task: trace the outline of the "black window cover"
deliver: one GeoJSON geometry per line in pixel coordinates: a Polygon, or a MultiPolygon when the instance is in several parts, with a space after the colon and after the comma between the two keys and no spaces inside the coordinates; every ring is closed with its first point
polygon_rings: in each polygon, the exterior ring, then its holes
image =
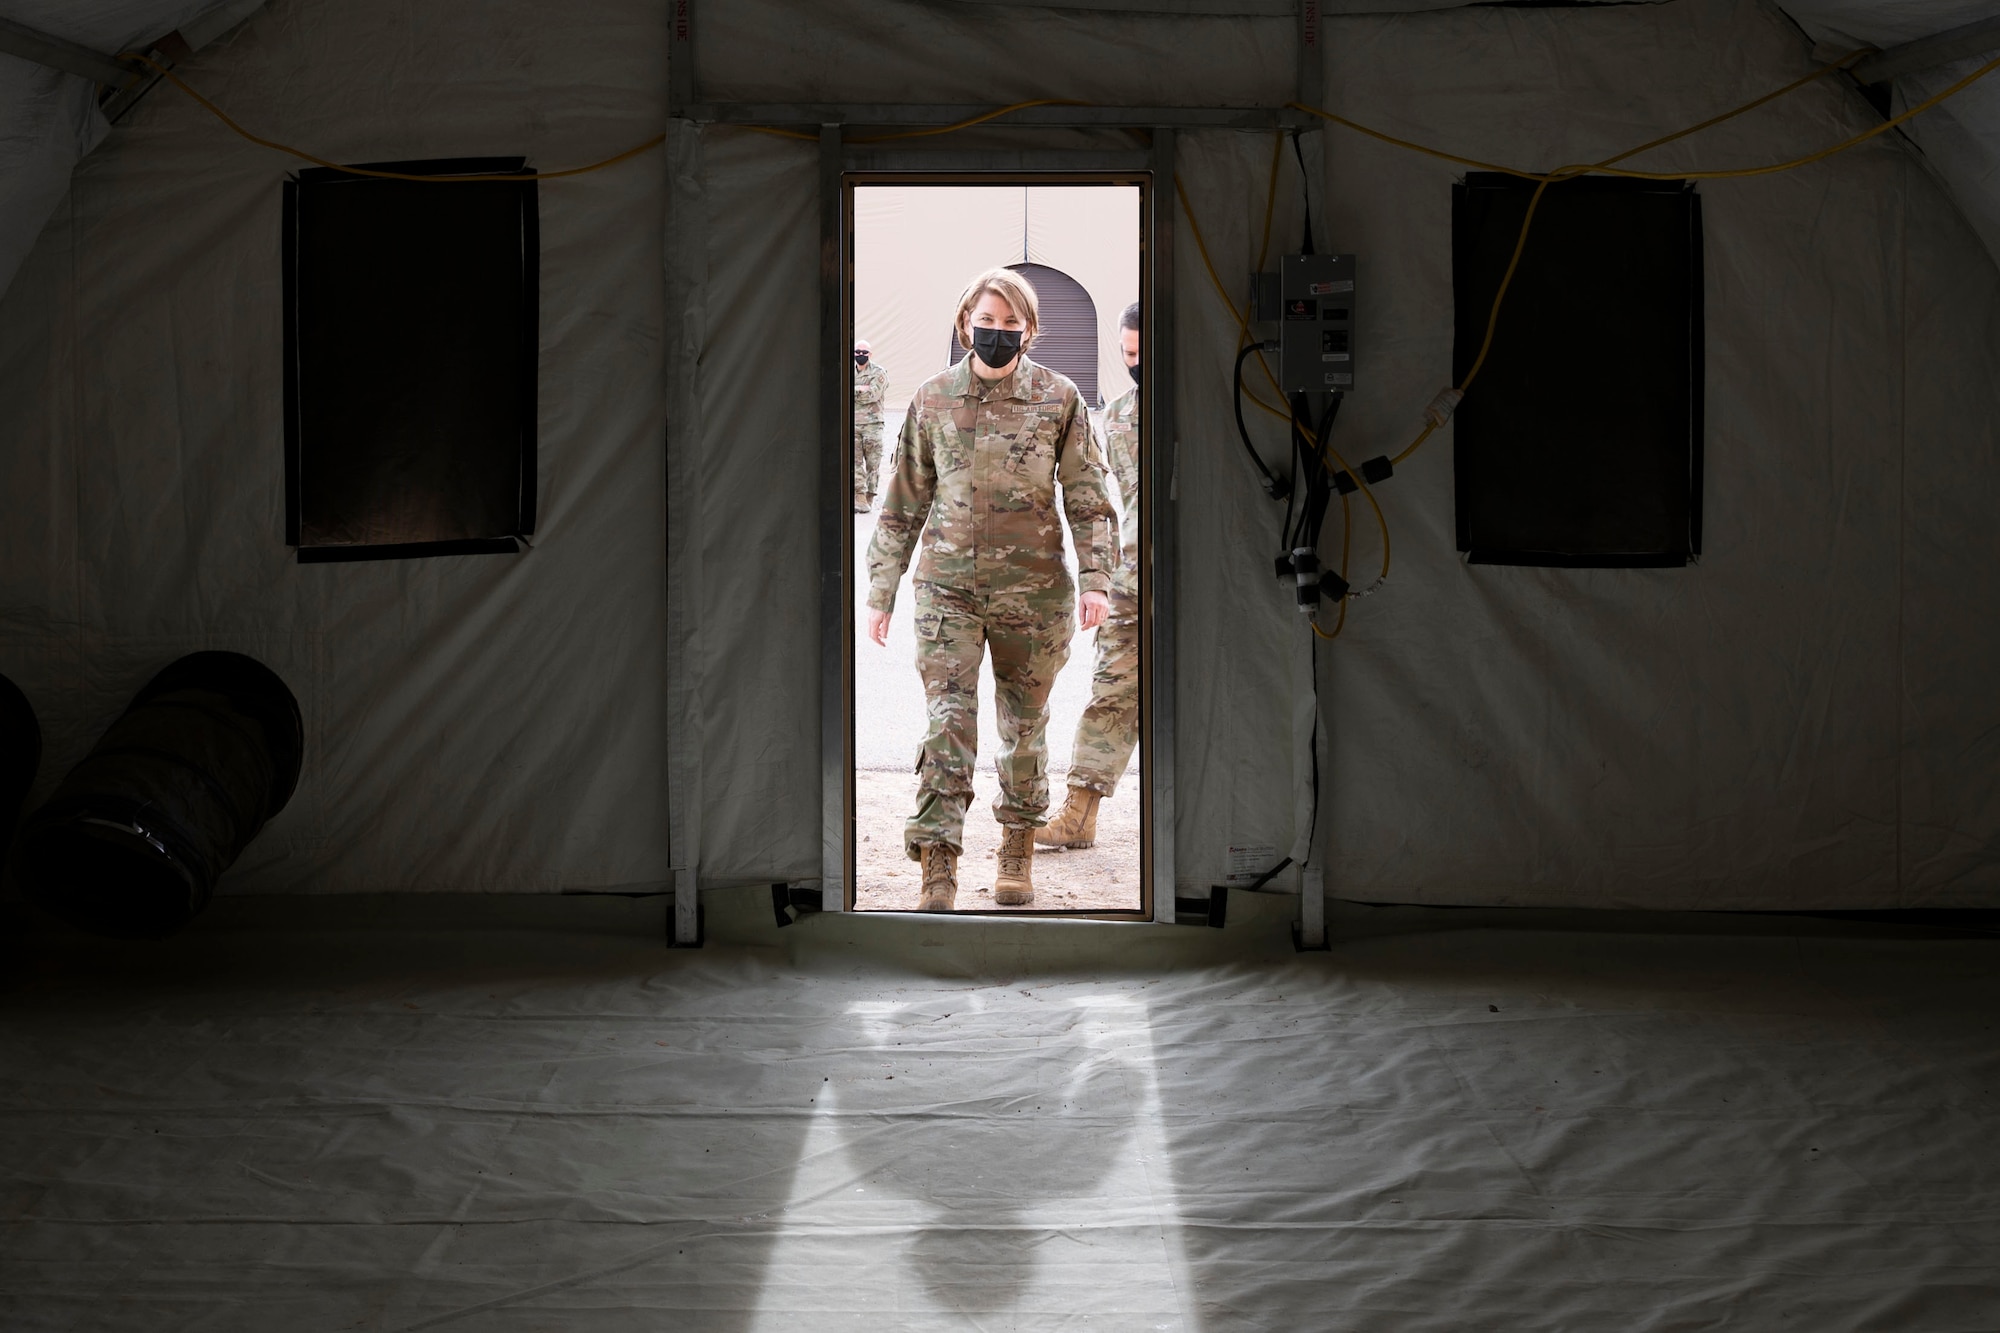
{"type": "MultiPolygon", "coordinates": [[[[516,551],[516,537],[532,533],[535,515],[539,236],[534,181],[436,184],[375,179],[312,168],[285,184],[284,222],[287,539],[303,562],[516,551]]],[[[520,174],[522,158],[372,164],[376,169],[423,175],[520,174]]]]}
{"type": "MultiPolygon", "coordinates": [[[[1456,543],[1473,562],[1565,566],[1684,566],[1700,552],[1702,464],[1702,261],[1700,197],[1684,182],[1583,178],[1550,186],[1539,207],[1500,315],[1490,355],[1455,416],[1456,543]]],[[[1473,173],[1454,190],[1455,382],[1462,382],[1484,338],[1494,295],[1514,249],[1534,183],[1498,174],[1473,173]]]]}
{"type": "MultiPolygon", "coordinates": [[[[1086,406],[1101,406],[1098,388],[1098,332],[1095,305],[1085,288],[1068,274],[1046,265],[1024,262],[1006,266],[1029,282],[1036,292],[1039,329],[1036,342],[1030,353],[1031,359],[1073,380],[1086,406]]],[[[950,363],[955,365],[965,354],[954,329],[949,337],[950,363]]]]}

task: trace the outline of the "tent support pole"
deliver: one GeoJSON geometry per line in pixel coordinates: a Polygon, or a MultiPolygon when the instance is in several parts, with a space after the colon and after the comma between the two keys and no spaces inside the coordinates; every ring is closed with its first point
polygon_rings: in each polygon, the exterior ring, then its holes
{"type": "Polygon", "coordinates": [[[1865,85],[1887,82],[1902,75],[1917,72],[1956,60],[1983,56],[2000,48],[2000,16],[1994,16],[1881,51],[1860,61],[1851,71],[1855,79],[1865,85]]]}
{"type": "Polygon", "coordinates": [[[1296,101],[1307,106],[1322,106],[1324,54],[1320,40],[1321,30],[1320,0],[1298,0],[1298,61],[1296,77],[1296,101]]]}
{"type": "Polygon", "coordinates": [[[853,466],[850,459],[852,375],[840,373],[848,364],[843,303],[845,292],[842,179],[842,126],[836,123],[820,125],[818,165],[820,262],[819,267],[820,336],[819,341],[820,573],[822,850],[821,855],[822,911],[846,910],[852,774],[848,682],[851,665],[851,594],[853,466]]]}
{"type": "MultiPolygon", "coordinates": [[[[1142,754],[1147,785],[1144,827],[1150,834],[1152,914],[1154,921],[1174,922],[1176,887],[1175,753],[1177,528],[1175,491],[1177,440],[1174,392],[1176,374],[1145,374],[1142,422],[1147,474],[1144,489],[1150,562],[1146,567],[1146,590],[1150,608],[1149,631],[1144,646],[1148,734],[1142,754]]],[[[1152,367],[1175,367],[1175,206],[1176,131],[1162,126],[1152,130],[1150,208],[1150,333],[1143,352],[1143,360],[1152,367]]]]}
{"type": "MultiPolygon", "coordinates": [[[[1284,107],[1199,107],[1073,106],[1031,106],[1011,112],[997,128],[1121,128],[1144,130],[1155,128],[1267,130],[1287,127],[1308,128],[1320,123],[1312,116],[1284,107]]],[[[684,108],[685,118],[701,123],[810,127],[836,121],[847,126],[919,127],[944,126],[994,111],[990,103],[938,104],[878,103],[785,103],[715,101],[690,103],[684,108]]]]}
{"type": "Polygon", "coordinates": [[[684,118],[688,108],[700,98],[694,58],[694,34],[696,0],[670,0],[671,21],[669,37],[668,92],[669,117],[684,118]]]}
{"type": "Polygon", "coordinates": [[[101,85],[118,89],[133,81],[138,73],[135,68],[76,43],[52,36],[12,20],[0,18],[0,52],[9,55],[84,78],[101,85]]]}

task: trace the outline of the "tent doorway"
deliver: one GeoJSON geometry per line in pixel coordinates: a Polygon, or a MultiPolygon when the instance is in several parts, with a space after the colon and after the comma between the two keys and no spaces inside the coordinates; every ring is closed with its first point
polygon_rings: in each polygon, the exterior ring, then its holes
{"type": "Polygon", "coordinates": [[[908,849],[930,842],[959,847],[954,912],[1148,917],[1142,678],[1146,537],[1139,501],[1143,422],[1130,359],[1143,353],[1145,182],[1132,178],[939,175],[847,178],[847,300],[853,426],[845,443],[854,478],[850,591],[849,906],[858,910],[917,910],[925,871],[908,849]],[[973,277],[997,270],[1014,275],[1032,296],[1036,331],[1021,355],[1029,366],[983,390],[958,313],[973,277]],[[999,856],[1009,828],[1047,820],[1030,862],[1031,900],[1011,903],[999,856]]]}

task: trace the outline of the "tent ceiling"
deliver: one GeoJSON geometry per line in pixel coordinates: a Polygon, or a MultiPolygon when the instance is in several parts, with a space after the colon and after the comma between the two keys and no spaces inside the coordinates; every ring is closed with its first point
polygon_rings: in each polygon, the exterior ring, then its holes
{"type": "MultiPolygon", "coordinates": [[[[101,141],[109,128],[94,102],[97,86],[91,79],[11,54],[0,54],[0,296],[4,294],[18,267],[63,196],[74,164],[101,141]]],[[[147,47],[176,31],[190,49],[200,49],[261,7],[263,0],[11,0],[6,17],[11,25],[68,46],[109,56],[133,47],[147,47]]],[[[29,45],[0,41],[0,52],[29,45]]]]}
{"type": "MultiPolygon", "coordinates": [[[[1922,151],[1925,163],[1943,182],[1994,258],[2000,263],[2000,76],[1986,79],[1908,124],[1903,131],[1922,151]]],[[[1820,46],[1821,51],[1862,47],[1897,48],[2000,16],[1997,0],[1905,0],[1887,4],[1874,0],[1793,0],[1784,8],[1820,46]]],[[[1892,110],[1898,112],[1945,89],[2000,52],[2000,31],[1991,30],[1991,39],[1980,53],[1969,53],[1943,64],[1907,71],[1894,79],[1892,110]]]]}
{"type": "MultiPolygon", "coordinates": [[[[66,188],[69,169],[102,139],[107,127],[93,104],[93,84],[79,74],[80,60],[51,59],[62,70],[16,55],[0,54],[0,202],[0,296],[66,188]]],[[[0,30],[0,50],[36,52],[33,34],[55,39],[84,60],[91,51],[108,55],[176,32],[196,50],[261,7],[260,0],[18,0],[5,23],[16,29],[14,42],[0,30]]],[[[1908,131],[1996,258],[2000,261],[2000,81],[1977,86],[1910,125],[1908,131]]],[[[1783,8],[1826,50],[1861,46],[1900,47],[2000,15],[1994,0],[1909,0],[1887,5],[1870,0],[1797,0],[1783,8]]],[[[1012,0],[948,0],[946,10],[991,11],[1046,10],[1070,14],[1133,15],[1135,22],[1237,19],[1253,22],[1293,18],[1298,0],[1055,0],[1025,7],[1012,0]]],[[[1895,82],[1897,110],[1930,95],[1976,67],[1976,58],[1965,56],[1945,64],[1907,70],[1895,82]]],[[[1408,13],[1460,7],[1460,0],[1321,0],[1324,16],[1408,13]]]]}

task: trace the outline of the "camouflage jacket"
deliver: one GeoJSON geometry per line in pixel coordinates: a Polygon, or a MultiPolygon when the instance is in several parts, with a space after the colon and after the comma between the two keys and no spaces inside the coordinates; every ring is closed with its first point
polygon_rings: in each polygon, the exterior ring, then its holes
{"type": "Polygon", "coordinates": [[[1117,481],[1123,518],[1121,524],[1123,539],[1120,564],[1114,584],[1116,591],[1128,596],[1137,595],[1139,512],[1141,488],[1141,469],[1138,425],[1139,391],[1136,385],[1107,406],[1104,418],[1106,446],[1110,468],[1117,481]]]}
{"type": "Polygon", "coordinates": [[[1104,465],[1081,398],[1072,381],[1023,357],[1012,375],[990,386],[975,379],[969,357],[920,386],[898,439],[883,509],[868,550],[869,608],[892,611],[897,587],[921,534],[922,551],[915,576],[919,581],[981,595],[1071,588],[1056,511],[1058,484],[1079,567],[1082,591],[1108,592],[1117,562],[1117,518],[1104,484],[1104,465]]]}
{"type": "Polygon", "coordinates": [[[856,366],[853,393],[854,425],[859,426],[883,423],[888,378],[885,370],[872,360],[867,366],[856,366]]]}

